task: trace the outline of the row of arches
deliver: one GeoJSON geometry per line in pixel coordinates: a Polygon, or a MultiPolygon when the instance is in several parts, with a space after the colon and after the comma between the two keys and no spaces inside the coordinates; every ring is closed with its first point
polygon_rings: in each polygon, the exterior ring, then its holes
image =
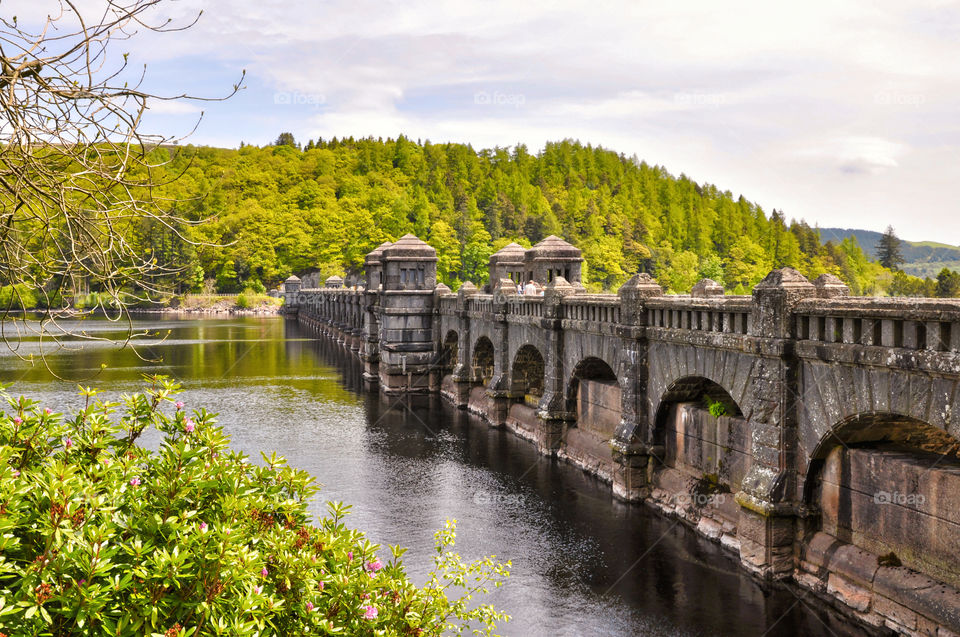
{"type": "MultiPolygon", "coordinates": [[[[519,348],[513,357],[509,370],[509,388],[512,395],[525,397],[526,402],[536,404],[542,397],[545,389],[546,377],[545,359],[539,349],[529,343],[519,348]]],[[[565,401],[567,412],[576,413],[578,396],[582,381],[599,381],[617,384],[617,377],[610,364],[599,358],[590,356],[580,361],[574,369],[567,384],[565,401]]],[[[495,350],[492,342],[487,336],[480,336],[473,345],[469,365],[469,376],[475,382],[487,385],[494,376],[495,350]]],[[[440,358],[444,375],[451,373],[461,362],[459,347],[459,336],[456,331],[450,330],[444,339],[440,358]]]]}
{"type": "MultiPolygon", "coordinates": [[[[797,449],[797,494],[787,496],[801,501],[816,513],[806,521],[806,533],[825,532],[878,555],[894,554],[905,564],[951,583],[960,584],[960,567],[953,558],[960,549],[960,441],[955,436],[920,419],[889,411],[861,413],[834,424],[811,449],[797,449]]],[[[712,379],[694,375],[674,379],[652,402],[650,444],[666,450],[659,463],[666,466],[682,462],[681,454],[691,452],[689,439],[683,441],[682,420],[694,413],[717,428],[713,440],[707,440],[700,422],[687,423],[691,429],[698,429],[703,457],[716,461],[745,462],[745,466],[716,468],[714,477],[728,490],[736,493],[752,459],[752,423],[744,415],[744,410],[728,389],[712,379]]],[[[585,357],[570,371],[564,387],[565,410],[576,418],[569,426],[579,426],[591,404],[590,391],[619,390],[619,382],[612,366],[601,358],[585,357]]],[[[545,361],[541,352],[531,344],[519,348],[509,363],[509,390],[518,402],[540,400],[545,388],[545,361]]],[[[489,338],[481,335],[472,346],[468,363],[473,382],[488,384],[494,376],[495,347],[489,338]]],[[[460,361],[458,334],[453,330],[446,335],[443,348],[446,368],[451,371],[460,361]]]]}

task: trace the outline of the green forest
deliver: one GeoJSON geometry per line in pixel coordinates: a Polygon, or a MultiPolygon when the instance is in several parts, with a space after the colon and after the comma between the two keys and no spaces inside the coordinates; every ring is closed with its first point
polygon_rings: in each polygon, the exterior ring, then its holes
{"type": "Polygon", "coordinates": [[[567,140],[550,144],[534,154],[525,146],[478,150],[463,144],[435,144],[407,139],[318,139],[299,144],[286,132],[273,145],[261,147],[241,144],[239,149],[184,146],[154,149],[158,181],[168,181],[155,195],[176,203],[174,213],[196,222],[174,231],[152,223],[138,229],[136,241],[161,264],[180,268],[183,274],[166,281],[174,293],[205,290],[226,293],[273,288],[290,275],[319,271],[323,277],[360,271],[365,254],[381,243],[412,232],[438,249],[438,278],[455,290],[465,281],[486,283],[488,257],[512,240],[526,247],[554,233],[582,249],[586,262],[584,281],[590,290],[615,290],[635,272],[651,272],[668,291],[686,293],[699,278],[713,278],[732,293],[745,294],[774,267],[792,266],[811,279],[828,271],[846,281],[855,295],[952,296],[960,292],[960,281],[912,277],[869,258],[853,238],[822,244],[817,229],[800,220],[788,220],[780,210],[766,211],[746,198],[606,149],[567,140]]]}

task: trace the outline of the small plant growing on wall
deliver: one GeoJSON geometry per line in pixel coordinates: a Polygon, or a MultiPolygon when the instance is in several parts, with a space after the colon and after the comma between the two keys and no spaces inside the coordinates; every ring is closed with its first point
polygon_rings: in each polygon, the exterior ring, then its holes
{"type": "Polygon", "coordinates": [[[723,402],[719,401],[713,401],[708,398],[707,403],[708,410],[711,415],[718,418],[728,414],[728,411],[726,406],[723,402]]]}

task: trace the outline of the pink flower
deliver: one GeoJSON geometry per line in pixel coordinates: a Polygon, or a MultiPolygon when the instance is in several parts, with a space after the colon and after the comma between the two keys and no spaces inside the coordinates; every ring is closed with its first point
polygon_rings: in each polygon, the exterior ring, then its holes
{"type": "Polygon", "coordinates": [[[322,591],[324,589],[325,583],[322,581],[321,580],[318,584],[318,590],[322,591]]]}
{"type": "Polygon", "coordinates": [[[52,411],[48,408],[44,408],[43,411],[43,412],[45,415],[49,415],[51,412],[52,411]]]}
{"type": "Polygon", "coordinates": [[[225,527],[224,532],[226,535],[230,535],[231,534],[231,530],[230,528],[226,528],[225,527]]]}
{"type": "Polygon", "coordinates": [[[375,558],[374,560],[366,564],[366,568],[369,572],[374,573],[380,570],[383,566],[379,559],[375,558]]]}
{"type": "Polygon", "coordinates": [[[254,589],[255,594],[259,595],[262,591],[262,588],[259,586],[254,586],[253,591],[254,589]]]}
{"type": "Polygon", "coordinates": [[[70,449],[73,445],[73,443],[72,439],[68,437],[69,438],[65,438],[64,445],[66,449],[70,449]]]}
{"type": "Polygon", "coordinates": [[[352,561],[353,557],[353,552],[351,551],[349,552],[348,553],[348,561],[352,561]]]}
{"type": "Polygon", "coordinates": [[[184,428],[187,433],[192,433],[195,429],[195,424],[193,420],[188,418],[185,422],[184,428]]]}
{"type": "Polygon", "coordinates": [[[267,577],[269,573],[268,569],[265,566],[263,569],[262,567],[261,573],[262,577],[267,577]]]}
{"type": "Polygon", "coordinates": [[[206,532],[208,526],[205,522],[201,522],[199,526],[201,532],[206,532]]]}
{"type": "Polygon", "coordinates": [[[361,607],[365,610],[364,618],[369,620],[376,619],[378,615],[378,611],[376,607],[369,605],[361,607]]]}
{"type": "Polygon", "coordinates": [[[308,612],[312,612],[314,609],[314,605],[310,601],[306,602],[306,608],[308,612]]]}
{"type": "Polygon", "coordinates": [[[13,477],[16,478],[20,476],[20,471],[15,469],[13,472],[13,477]]]}
{"type": "Polygon", "coordinates": [[[175,406],[176,410],[180,410],[185,406],[184,402],[180,401],[175,402],[175,406]]]}
{"type": "Polygon", "coordinates": [[[23,421],[21,417],[18,416],[13,418],[13,422],[15,425],[19,427],[22,423],[23,421]]]}
{"type": "Polygon", "coordinates": [[[135,477],[130,480],[130,484],[131,486],[136,487],[140,485],[141,483],[141,479],[140,481],[139,477],[135,477]]]}

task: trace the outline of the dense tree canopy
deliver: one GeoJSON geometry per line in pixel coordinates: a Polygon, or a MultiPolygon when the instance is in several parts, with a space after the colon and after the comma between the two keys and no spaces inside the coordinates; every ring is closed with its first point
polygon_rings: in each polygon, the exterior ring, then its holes
{"type": "MultiPolygon", "coordinates": [[[[488,256],[511,240],[527,246],[553,233],[580,247],[587,261],[586,282],[593,289],[615,289],[636,271],[652,272],[670,291],[685,292],[701,277],[714,278],[730,291],[745,293],[774,267],[792,266],[811,279],[827,271],[843,278],[856,294],[883,294],[893,285],[893,273],[868,257],[854,239],[822,245],[817,229],[774,210],[769,214],[748,199],[605,149],[570,141],[551,143],[535,155],[524,146],[475,150],[468,145],[415,142],[406,138],[308,140],[302,151],[287,132],[271,147],[244,145],[238,150],[197,147],[166,147],[155,150],[171,174],[183,172],[183,177],[168,186],[165,195],[177,199],[180,215],[211,221],[182,230],[204,245],[185,246],[170,229],[145,223],[140,241],[159,261],[176,260],[190,275],[170,282],[178,292],[201,286],[204,280],[222,292],[275,286],[290,274],[318,271],[324,276],[360,271],[365,254],[382,242],[412,232],[438,248],[440,279],[455,289],[464,281],[486,282],[488,256]]],[[[923,281],[907,277],[908,287],[923,288],[923,281]]]]}

